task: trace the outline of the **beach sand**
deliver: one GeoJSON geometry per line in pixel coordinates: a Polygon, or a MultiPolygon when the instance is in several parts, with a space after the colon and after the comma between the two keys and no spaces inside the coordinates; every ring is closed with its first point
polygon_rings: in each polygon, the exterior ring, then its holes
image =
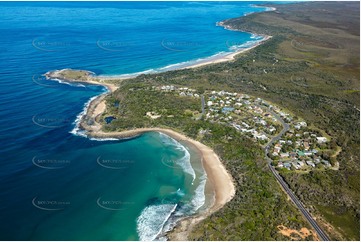
{"type": "MultiPolygon", "coordinates": [[[[223,63],[224,62],[234,61],[236,56],[242,53],[244,53],[260,45],[271,38],[273,36],[263,35],[263,39],[258,42],[252,46],[238,50],[222,56],[217,56],[213,58],[206,59],[203,61],[197,62],[191,65],[190,65],[183,67],[172,69],[166,70],[169,71],[196,68],[211,64],[223,63]]],[[[136,78],[136,77],[141,74],[130,74],[125,75],[121,75],[101,76],[97,76],[97,79],[104,83],[107,81],[119,80],[119,81],[136,78]]],[[[229,30],[237,31],[239,30],[234,30],[226,26],[224,26],[225,28],[229,30]]],[[[149,74],[154,74],[158,72],[149,72],[151,73],[146,73],[149,74]]]]}
{"type": "Polygon", "coordinates": [[[102,114],[105,110],[105,94],[93,100],[90,104],[87,110],[87,116],[92,118],[95,121],[90,126],[83,117],[80,122],[80,127],[86,131],[88,136],[95,138],[116,138],[123,139],[135,137],[147,132],[161,132],[171,137],[176,140],[196,148],[202,156],[202,164],[207,175],[207,181],[214,193],[214,203],[205,211],[194,216],[183,219],[175,229],[167,234],[167,237],[171,240],[187,240],[188,233],[191,231],[192,227],[205,218],[219,209],[225,204],[232,199],[235,193],[235,188],[232,177],[226,170],[218,156],[212,149],[205,145],[182,134],[170,129],[160,128],[141,128],[117,132],[104,132],[101,130],[102,126],[96,121],[98,116],[102,114]]]}
{"type": "Polygon", "coordinates": [[[235,60],[235,56],[248,51],[258,46],[269,39],[273,37],[271,36],[263,36],[264,38],[256,44],[250,47],[238,50],[229,54],[220,57],[212,60],[208,60],[203,62],[197,63],[193,65],[186,67],[180,69],[185,69],[201,67],[206,65],[219,63],[232,61],[235,60]]]}
{"type": "Polygon", "coordinates": [[[235,194],[235,186],[232,178],[223,165],[216,153],[209,147],[180,133],[174,131],[170,129],[160,128],[142,128],[118,132],[104,132],[100,130],[98,125],[94,125],[94,129],[90,129],[88,135],[95,138],[129,138],[138,136],[146,132],[160,132],[166,134],[174,139],[183,143],[189,144],[196,148],[200,152],[202,159],[202,163],[206,173],[209,184],[214,192],[215,197],[214,202],[210,208],[200,214],[181,220],[178,226],[172,231],[167,233],[167,237],[171,240],[187,240],[187,237],[193,226],[211,214],[223,207],[226,203],[232,199],[235,194]]]}
{"type": "MultiPolygon", "coordinates": [[[[217,155],[212,149],[201,143],[173,130],[165,128],[141,128],[117,132],[106,132],[102,131],[102,125],[97,122],[97,118],[106,111],[106,105],[105,98],[108,93],[99,96],[92,101],[87,108],[86,113],[80,120],[79,127],[85,131],[89,137],[98,138],[116,138],[123,139],[135,137],[147,132],[160,132],[170,136],[177,140],[193,146],[200,152],[203,166],[207,175],[207,181],[214,192],[214,203],[202,213],[183,219],[179,223],[174,229],[166,234],[168,240],[187,240],[189,233],[195,225],[205,218],[221,208],[235,196],[235,186],[232,178],[225,168],[217,155]]],[[[111,93],[118,89],[117,85],[108,82],[108,81],[117,80],[121,81],[126,79],[130,79],[137,76],[127,77],[121,76],[103,77],[97,76],[81,82],[97,85],[104,85],[111,93]]],[[[231,54],[183,68],[195,68],[210,64],[225,62],[234,60],[236,55],[247,51],[254,48],[271,38],[271,36],[264,36],[264,39],[253,46],[245,49],[240,50],[231,54]]]]}

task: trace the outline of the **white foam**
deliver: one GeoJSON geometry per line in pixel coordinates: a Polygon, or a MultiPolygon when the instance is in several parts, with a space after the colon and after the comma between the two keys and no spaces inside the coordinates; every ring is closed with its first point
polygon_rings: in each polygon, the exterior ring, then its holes
{"type": "Polygon", "coordinates": [[[90,140],[97,141],[117,141],[121,139],[113,138],[90,138],[90,140]]]}
{"type": "Polygon", "coordinates": [[[240,45],[234,45],[229,47],[230,50],[232,50],[236,51],[240,49],[249,48],[259,43],[263,38],[262,36],[262,39],[258,39],[250,41],[248,41],[240,45]]]}
{"type": "Polygon", "coordinates": [[[264,38],[263,36],[255,34],[252,34],[250,38],[253,39],[260,40],[264,38]]]}
{"type": "Polygon", "coordinates": [[[141,213],[137,220],[137,230],[139,237],[140,241],[152,241],[156,239],[158,235],[160,235],[163,229],[163,227],[173,213],[177,209],[177,204],[162,204],[160,205],[152,205],[145,208],[141,213]]]}
{"type": "Polygon", "coordinates": [[[200,179],[200,183],[194,191],[194,193],[190,202],[188,202],[178,210],[175,214],[177,216],[182,217],[185,215],[190,215],[196,213],[205,203],[206,198],[205,197],[205,189],[207,180],[207,176],[205,172],[200,179]]]}
{"type": "MultiPolygon", "coordinates": [[[[231,54],[241,48],[246,48],[251,47],[256,44],[261,40],[263,39],[263,37],[258,35],[252,35],[251,38],[256,40],[258,41],[248,41],[245,43],[241,45],[230,46],[229,49],[231,51],[221,51],[213,55],[202,58],[198,58],[198,59],[181,62],[154,69],[150,69],[143,71],[134,73],[118,75],[110,75],[98,76],[105,79],[110,78],[130,78],[135,77],[142,74],[151,74],[164,72],[174,70],[185,68],[195,65],[200,64],[214,60],[216,60],[221,57],[231,54]]],[[[226,29],[232,31],[239,31],[237,30],[229,29],[228,27],[223,27],[226,29]]]]}
{"type": "Polygon", "coordinates": [[[190,204],[192,205],[192,211],[193,213],[197,211],[205,204],[205,189],[207,178],[207,176],[205,172],[200,179],[201,179],[200,183],[197,188],[196,187],[195,193],[190,204]]]}
{"type": "Polygon", "coordinates": [[[155,73],[159,72],[155,69],[148,69],[148,70],[132,73],[117,75],[99,75],[98,77],[105,79],[122,78],[130,78],[135,77],[142,74],[148,74],[155,73]]]}
{"type": "Polygon", "coordinates": [[[80,83],[73,82],[69,82],[55,78],[50,78],[50,80],[55,81],[61,84],[65,84],[70,86],[79,87],[83,87],[85,88],[86,86],[80,83]]]}
{"type": "Polygon", "coordinates": [[[75,125],[74,128],[69,132],[74,135],[83,137],[87,137],[87,136],[84,130],[81,130],[79,124],[80,126],[80,122],[83,116],[86,115],[87,110],[91,102],[99,96],[95,96],[91,98],[84,104],[84,106],[82,112],[78,114],[74,122],[72,123],[75,125]]]}
{"type": "Polygon", "coordinates": [[[175,162],[175,164],[180,166],[185,172],[191,175],[193,179],[192,182],[192,184],[196,177],[196,176],[195,172],[191,164],[190,159],[190,154],[186,148],[181,144],[177,141],[164,133],[158,132],[162,141],[163,142],[167,145],[172,146],[176,149],[182,151],[184,154],[184,156],[175,162]]]}

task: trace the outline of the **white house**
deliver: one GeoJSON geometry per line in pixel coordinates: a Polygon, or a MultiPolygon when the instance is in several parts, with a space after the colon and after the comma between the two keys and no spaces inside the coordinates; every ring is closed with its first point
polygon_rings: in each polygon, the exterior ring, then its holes
{"type": "Polygon", "coordinates": [[[327,142],[327,138],[325,137],[316,137],[318,143],[323,143],[327,142]]]}

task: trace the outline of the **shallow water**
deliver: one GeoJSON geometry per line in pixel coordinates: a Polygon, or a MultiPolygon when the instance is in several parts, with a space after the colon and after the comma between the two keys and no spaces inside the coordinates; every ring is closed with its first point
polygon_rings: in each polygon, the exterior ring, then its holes
{"type": "Polygon", "coordinates": [[[250,34],[226,30],[217,26],[215,22],[265,9],[251,7],[249,2],[233,3],[209,2],[105,3],[59,3],[41,2],[35,3],[1,2],[0,29],[0,133],[1,148],[0,153],[0,240],[133,240],[154,238],[163,226],[168,226],[180,216],[194,212],[204,204],[204,175],[197,153],[158,133],[147,133],[135,139],[124,141],[111,140],[103,141],[89,139],[69,133],[75,128],[75,121],[89,99],[106,91],[104,87],[85,85],[69,85],[62,83],[46,81],[41,75],[50,70],[68,68],[86,69],[101,75],[115,75],[155,70],[179,63],[192,61],[232,50],[232,45],[241,45],[255,40],[250,34]],[[189,160],[195,161],[191,167],[189,160]],[[169,222],[165,222],[172,212],[169,222]]]}

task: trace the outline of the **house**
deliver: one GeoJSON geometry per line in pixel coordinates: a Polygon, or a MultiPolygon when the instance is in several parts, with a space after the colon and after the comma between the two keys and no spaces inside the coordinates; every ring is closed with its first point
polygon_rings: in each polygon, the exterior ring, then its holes
{"type": "Polygon", "coordinates": [[[307,127],[307,123],[303,121],[298,123],[301,127],[307,127]]]}
{"type": "Polygon", "coordinates": [[[249,95],[245,94],[241,94],[241,96],[239,96],[243,99],[248,99],[251,97],[249,95]]]}
{"type": "Polygon", "coordinates": [[[290,163],[292,164],[292,166],[296,167],[294,168],[298,170],[300,167],[296,162],[295,162],[290,163]]]}
{"type": "Polygon", "coordinates": [[[283,163],[283,167],[287,168],[289,171],[291,167],[291,164],[289,163],[283,163]]]}
{"type": "Polygon", "coordinates": [[[297,151],[297,155],[300,157],[306,156],[304,155],[306,154],[302,151],[297,151]]]}
{"type": "Polygon", "coordinates": [[[264,120],[260,120],[260,124],[263,124],[261,125],[266,126],[267,124],[268,123],[264,120]]]}
{"type": "Polygon", "coordinates": [[[289,157],[289,153],[287,152],[285,153],[281,153],[280,156],[282,158],[288,158],[289,157]]]}
{"type": "Polygon", "coordinates": [[[237,102],[236,101],[235,106],[242,106],[242,103],[237,102]]]}
{"type": "Polygon", "coordinates": [[[243,122],[242,121],[242,125],[247,128],[251,127],[247,124],[248,123],[243,122]]]}
{"type": "Polygon", "coordinates": [[[305,165],[303,161],[297,161],[297,164],[301,167],[303,167],[305,165]]]}
{"type": "Polygon", "coordinates": [[[310,146],[309,147],[309,142],[305,141],[304,140],[303,145],[305,149],[305,150],[309,150],[310,146]]]}
{"type": "Polygon", "coordinates": [[[218,93],[219,96],[223,96],[225,93],[223,90],[219,92],[218,93]]]}
{"type": "Polygon", "coordinates": [[[272,133],[276,131],[276,128],[272,126],[269,128],[269,132],[272,133]]]}
{"type": "Polygon", "coordinates": [[[310,156],[314,154],[310,151],[304,151],[304,155],[306,156],[310,156]]]}
{"type": "Polygon", "coordinates": [[[295,153],[297,152],[291,152],[290,151],[289,156],[291,159],[295,159],[297,154],[295,153]]]}
{"type": "Polygon", "coordinates": [[[311,161],[306,161],[306,164],[313,167],[314,169],[315,165],[315,164],[311,161]]]}
{"type": "Polygon", "coordinates": [[[260,140],[267,140],[268,139],[266,135],[262,134],[263,135],[255,135],[256,138],[260,140]]]}
{"type": "Polygon", "coordinates": [[[283,163],[282,162],[278,162],[277,167],[282,168],[283,167],[283,163]]]}
{"type": "Polygon", "coordinates": [[[325,166],[330,167],[331,166],[330,162],[326,160],[323,160],[321,161],[325,166]]]}
{"type": "Polygon", "coordinates": [[[223,107],[222,109],[222,113],[228,113],[233,111],[235,109],[232,107],[223,107]]]}
{"type": "Polygon", "coordinates": [[[325,137],[316,137],[317,141],[319,144],[327,142],[327,138],[325,137]]]}
{"type": "Polygon", "coordinates": [[[281,149],[281,147],[275,147],[274,150],[274,152],[279,153],[281,149]]]}

